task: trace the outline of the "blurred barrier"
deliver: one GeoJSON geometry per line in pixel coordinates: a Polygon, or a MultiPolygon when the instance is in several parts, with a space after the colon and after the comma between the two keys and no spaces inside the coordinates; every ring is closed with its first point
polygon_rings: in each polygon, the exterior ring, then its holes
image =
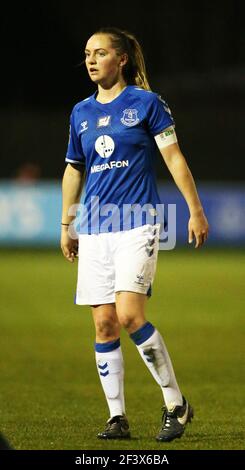
{"type": "Polygon", "coordinates": [[[40,182],[33,184],[11,183],[5,182],[0,184],[0,245],[58,245],[59,240],[61,209],[61,182],[56,182],[44,183],[40,182]]]}
{"type": "MultiPolygon", "coordinates": [[[[61,182],[39,182],[35,184],[21,184],[5,181],[0,184],[0,245],[5,246],[59,246],[61,211],[61,182]]],[[[202,183],[197,185],[199,194],[205,209],[210,225],[209,245],[228,245],[233,246],[245,245],[245,186],[229,184],[202,183]]],[[[176,204],[177,212],[177,246],[187,243],[188,208],[182,196],[174,184],[166,184],[159,182],[159,192],[166,209],[168,204],[176,204]]]]}
{"type": "MultiPolygon", "coordinates": [[[[208,245],[219,245],[240,246],[245,245],[245,185],[213,183],[197,183],[198,192],[206,214],[210,227],[208,245]]],[[[188,235],[187,232],[189,212],[185,201],[175,185],[167,185],[161,184],[159,188],[160,197],[163,202],[176,204],[177,210],[177,245],[186,243],[188,235]]]]}

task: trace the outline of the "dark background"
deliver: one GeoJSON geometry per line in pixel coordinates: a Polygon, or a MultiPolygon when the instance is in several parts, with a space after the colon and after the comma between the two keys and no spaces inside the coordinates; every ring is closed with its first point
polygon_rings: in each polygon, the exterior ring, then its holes
{"type": "MultiPolygon", "coordinates": [[[[150,1],[146,6],[140,1],[114,1],[86,2],[77,0],[68,2],[62,0],[45,2],[20,2],[2,7],[1,16],[1,78],[2,86],[0,115],[1,129],[1,178],[18,178],[28,162],[33,163],[38,169],[36,174],[43,178],[60,178],[64,170],[64,158],[67,144],[69,115],[75,103],[93,93],[95,87],[90,83],[82,64],[84,47],[88,38],[101,26],[116,26],[130,31],[135,34],[143,47],[150,83],[153,90],[161,93],[170,106],[175,119],[179,142],[196,180],[240,182],[244,179],[244,158],[245,150],[244,137],[245,71],[245,47],[243,2],[235,1],[192,2],[188,1],[150,1]]],[[[167,171],[159,158],[159,177],[166,177],[167,171]]]]}

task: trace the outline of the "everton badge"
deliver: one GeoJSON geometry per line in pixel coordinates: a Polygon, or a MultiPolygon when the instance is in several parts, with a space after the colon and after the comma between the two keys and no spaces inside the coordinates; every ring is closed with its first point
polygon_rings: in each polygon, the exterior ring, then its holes
{"type": "Polygon", "coordinates": [[[139,120],[138,115],[138,111],[135,109],[125,109],[123,112],[123,117],[121,118],[121,122],[125,125],[130,127],[135,125],[138,124],[139,120]]]}

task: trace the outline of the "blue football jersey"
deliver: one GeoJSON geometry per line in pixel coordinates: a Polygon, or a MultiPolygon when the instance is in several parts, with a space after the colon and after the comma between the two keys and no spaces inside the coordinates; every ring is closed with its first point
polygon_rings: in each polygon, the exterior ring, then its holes
{"type": "Polygon", "coordinates": [[[154,161],[157,149],[154,137],[168,127],[174,125],[173,118],[166,102],[156,93],[144,90],[135,86],[127,86],[118,97],[109,103],[103,104],[96,100],[96,93],[75,105],[72,111],[70,119],[70,135],[66,157],[66,162],[76,164],[86,165],[86,177],[83,213],[80,222],[80,233],[95,233],[126,230],[148,223],[155,223],[156,208],[161,202],[159,198],[154,171],[154,161]]]}

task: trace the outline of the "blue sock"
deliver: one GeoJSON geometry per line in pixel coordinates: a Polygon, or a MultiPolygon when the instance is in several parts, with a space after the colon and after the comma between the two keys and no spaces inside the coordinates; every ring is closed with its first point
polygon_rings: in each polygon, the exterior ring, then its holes
{"type": "Polygon", "coordinates": [[[131,338],[135,343],[138,346],[144,342],[151,337],[155,330],[154,326],[149,322],[147,322],[135,332],[131,334],[130,335],[131,338]]]}

